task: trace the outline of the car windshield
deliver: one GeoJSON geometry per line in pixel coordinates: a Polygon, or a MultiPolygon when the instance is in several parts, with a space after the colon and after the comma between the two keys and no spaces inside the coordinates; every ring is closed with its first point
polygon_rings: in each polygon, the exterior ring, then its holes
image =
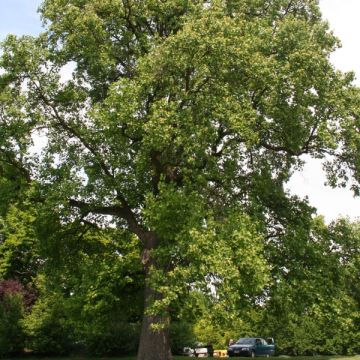
{"type": "Polygon", "coordinates": [[[235,343],[238,344],[253,344],[255,343],[255,339],[253,338],[241,338],[235,343]]]}

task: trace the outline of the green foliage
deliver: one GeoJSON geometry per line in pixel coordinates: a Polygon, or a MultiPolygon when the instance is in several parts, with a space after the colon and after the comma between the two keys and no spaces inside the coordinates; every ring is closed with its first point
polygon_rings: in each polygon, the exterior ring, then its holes
{"type": "Polygon", "coordinates": [[[130,323],[126,321],[118,320],[115,313],[107,318],[103,317],[97,322],[94,321],[88,324],[88,328],[86,332],[83,332],[83,346],[87,354],[102,356],[127,355],[136,353],[139,341],[139,335],[140,323],[130,323]]]}
{"type": "MultiPolygon", "coordinates": [[[[55,289],[47,279],[53,289],[44,291],[30,313],[23,322],[27,338],[27,346],[38,354],[54,355],[74,353],[84,353],[101,356],[108,355],[117,355],[134,353],[138,342],[139,322],[137,318],[130,318],[135,311],[135,306],[131,302],[131,297],[126,298],[126,294],[113,294],[110,289],[98,289],[102,292],[95,295],[94,288],[83,295],[74,293],[70,296],[65,294],[59,289],[55,289]]],[[[86,275],[82,278],[86,281],[86,275]]],[[[68,282],[63,283],[69,286],[68,282]]],[[[114,283],[108,284],[114,286],[114,283]]]]}
{"type": "Polygon", "coordinates": [[[38,254],[35,225],[36,217],[36,212],[32,209],[27,208],[21,209],[13,205],[9,207],[5,217],[0,218],[0,259],[0,279],[18,279],[24,285],[31,284],[39,269],[40,265],[40,258],[38,254]]]}
{"type": "Polygon", "coordinates": [[[27,346],[31,349],[40,354],[64,354],[69,353],[72,345],[72,339],[73,331],[63,303],[63,299],[56,294],[49,295],[45,298],[40,298],[34,306],[30,315],[25,318],[24,325],[24,329],[28,337],[27,346]]]}
{"type": "MultiPolygon", "coordinates": [[[[344,229],[340,225],[328,231],[311,220],[313,210],[305,202],[290,196],[283,188],[295,169],[301,168],[304,155],[324,159],[330,185],[344,184],[350,175],[354,180],[353,190],[358,193],[359,167],[358,135],[359,90],[353,86],[353,75],[335,71],[328,58],[339,43],[321,17],[317,3],[308,1],[192,1],[44,0],[41,9],[46,31],[37,38],[9,36],[2,46],[0,104],[0,169],[6,185],[15,172],[31,183],[36,183],[40,202],[36,230],[47,279],[43,297],[36,306],[49,308],[38,322],[29,317],[29,332],[42,334],[58,313],[59,327],[71,335],[82,332],[92,345],[91,324],[106,335],[98,344],[113,343],[107,311],[119,314],[120,322],[137,323],[141,306],[137,305],[140,286],[146,286],[152,296],[146,300],[145,318],[159,314],[165,318],[180,312],[195,291],[202,292],[213,318],[199,318],[211,340],[220,345],[227,334],[216,335],[217,330],[238,318],[241,333],[251,326],[261,328],[261,319],[277,319],[263,327],[264,332],[281,335],[281,325],[299,337],[295,352],[306,352],[317,346],[306,337],[310,330],[324,338],[323,329],[332,325],[325,318],[340,307],[339,317],[355,331],[358,321],[339,304],[339,295],[344,296],[350,309],[357,309],[358,287],[346,283],[346,275],[355,280],[358,270],[358,260],[353,260],[355,249],[339,240],[344,229]],[[46,144],[38,149],[31,148],[33,134],[46,137],[46,144]],[[73,64],[72,77],[66,80],[61,77],[63,66],[73,64]],[[330,250],[334,241],[349,251],[351,262],[345,262],[348,252],[330,250]],[[114,309],[133,302],[129,316],[114,309]],[[129,298],[119,296],[122,291],[130,291],[129,298]],[[91,313],[100,316],[101,321],[95,321],[91,313]]],[[[155,337],[162,354],[140,353],[138,359],[166,358],[170,352],[165,348],[166,329],[151,330],[159,324],[151,324],[142,334],[140,349],[148,349],[155,337]]],[[[330,348],[337,352],[340,335],[325,333],[336,338],[330,348]]],[[[12,242],[28,239],[15,231],[12,242]]],[[[12,263],[11,252],[6,250],[7,266],[12,263]]],[[[68,341],[65,337],[59,348],[66,349],[68,341]]]]}
{"type": "Polygon", "coordinates": [[[54,213],[50,217],[48,213],[38,218],[37,227],[41,253],[48,254],[43,269],[43,275],[38,275],[37,284],[40,291],[39,299],[24,323],[29,340],[29,347],[39,354],[66,354],[79,351],[96,355],[116,355],[134,352],[138,342],[139,318],[142,310],[141,293],[143,275],[139,259],[137,241],[125,232],[114,230],[103,230],[81,223],[61,224],[54,213]]]}
{"type": "Polygon", "coordinates": [[[307,223],[299,234],[296,245],[292,241],[294,237],[293,232],[290,241],[281,241],[282,248],[278,247],[279,243],[274,241],[269,247],[276,246],[279,257],[274,259],[273,276],[273,283],[267,295],[266,306],[262,311],[260,330],[276,338],[279,351],[294,355],[329,354],[354,354],[360,346],[358,334],[359,318],[358,298],[353,295],[357,292],[358,262],[359,236],[357,223],[352,224],[345,220],[340,220],[326,227],[321,218],[316,218],[307,223]]]}
{"type": "Polygon", "coordinates": [[[195,337],[193,329],[194,324],[192,322],[181,320],[183,321],[176,320],[178,321],[172,321],[170,328],[171,349],[173,354],[183,354],[183,347],[192,347],[195,342],[195,337]]]}
{"type": "MultiPolygon", "coordinates": [[[[2,293],[0,297],[0,357],[18,354],[23,350],[25,338],[21,322],[24,315],[24,303],[23,294],[20,292],[10,292],[6,293],[2,293]]],[[[3,285],[1,282],[0,287],[3,285]]]]}
{"type": "Polygon", "coordinates": [[[205,344],[211,344],[215,348],[220,349],[224,349],[227,345],[226,336],[224,333],[223,326],[220,324],[215,322],[211,316],[206,316],[199,320],[196,325],[194,329],[195,335],[196,333],[196,338],[200,343],[205,344]]]}

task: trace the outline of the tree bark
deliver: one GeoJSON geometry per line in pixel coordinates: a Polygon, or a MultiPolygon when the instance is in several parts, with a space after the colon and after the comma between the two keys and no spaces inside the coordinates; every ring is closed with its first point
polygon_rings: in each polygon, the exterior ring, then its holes
{"type": "MultiPolygon", "coordinates": [[[[149,315],[145,312],[151,304],[153,300],[161,298],[161,294],[155,290],[150,288],[147,281],[145,281],[144,300],[144,312],[140,336],[140,340],[137,357],[137,360],[172,360],[172,355],[170,346],[169,333],[170,318],[169,315],[149,315]],[[162,326],[158,329],[153,329],[151,324],[158,324],[162,326]]],[[[148,269],[146,269],[146,277],[148,277],[148,269]]]]}
{"type": "Polygon", "coordinates": [[[154,316],[148,315],[144,312],[142,323],[141,331],[140,336],[140,340],[137,357],[137,360],[172,360],[172,355],[170,346],[169,335],[169,316],[154,316]],[[160,324],[164,326],[159,329],[153,329],[151,324],[160,324]]]}
{"type": "Polygon", "coordinates": [[[150,253],[158,246],[159,240],[155,233],[144,228],[138,223],[134,214],[127,203],[125,199],[120,196],[122,206],[116,206],[94,207],[87,203],[73,199],[69,201],[70,205],[79,208],[82,212],[85,215],[91,212],[117,216],[126,220],[130,231],[137,235],[143,246],[141,257],[145,272],[144,309],[137,360],[172,360],[172,356],[169,337],[169,332],[170,318],[169,314],[153,315],[148,315],[147,310],[155,299],[161,299],[162,295],[158,290],[150,288],[149,281],[150,270],[152,266],[156,268],[156,263],[150,253]],[[152,329],[152,324],[161,325],[156,329],[152,329]]]}

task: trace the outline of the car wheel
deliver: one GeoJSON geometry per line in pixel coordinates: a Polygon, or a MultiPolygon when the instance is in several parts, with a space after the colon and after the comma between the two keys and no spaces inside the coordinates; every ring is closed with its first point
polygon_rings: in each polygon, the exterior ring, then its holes
{"type": "Polygon", "coordinates": [[[255,351],[251,351],[251,357],[254,358],[256,357],[255,351]]]}

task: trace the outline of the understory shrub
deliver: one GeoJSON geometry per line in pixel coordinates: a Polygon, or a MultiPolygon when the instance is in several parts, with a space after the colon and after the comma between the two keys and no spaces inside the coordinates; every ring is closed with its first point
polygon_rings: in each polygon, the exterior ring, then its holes
{"type": "Polygon", "coordinates": [[[24,305],[22,287],[20,283],[14,280],[5,280],[0,282],[0,356],[13,355],[23,350],[24,346],[24,334],[22,328],[21,322],[24,316],[24,305]]]}

